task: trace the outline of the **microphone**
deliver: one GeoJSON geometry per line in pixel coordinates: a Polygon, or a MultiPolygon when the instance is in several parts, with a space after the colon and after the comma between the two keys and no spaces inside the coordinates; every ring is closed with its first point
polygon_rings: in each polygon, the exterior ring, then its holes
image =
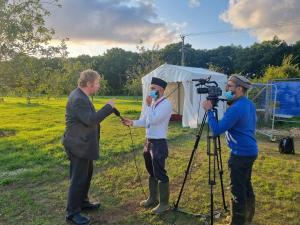
{"type": "Polygon", "coordinates": [[[113,112],[117,117],[121,117],[120,112],[115,108],[113,108],[113,112]]]}
{"type": "Polygon", "coordinates": [[[116,108],[113,108],[113,113],[123,121],[123,118],[120,113],[116,108]]]}

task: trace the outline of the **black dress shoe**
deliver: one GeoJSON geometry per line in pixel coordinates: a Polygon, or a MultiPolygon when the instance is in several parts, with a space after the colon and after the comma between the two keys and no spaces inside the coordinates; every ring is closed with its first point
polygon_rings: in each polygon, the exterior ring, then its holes
{"type": "Polygon", "coordinates": [[[95,210],[100,208],[100,203],[96,202],[94,203],[88,202],[84,202],[82,205],[81,209],[84,210],[95,210]]]}
{"type": "Polygon", "coordinates": [[[77,225],[86,225],[90,224],[90,219],[88,217],[84,216],[79,213],[76,213],[76,214],[69,216],[66,217],[66,221],[69,222],[70,222],[77,225]]]}

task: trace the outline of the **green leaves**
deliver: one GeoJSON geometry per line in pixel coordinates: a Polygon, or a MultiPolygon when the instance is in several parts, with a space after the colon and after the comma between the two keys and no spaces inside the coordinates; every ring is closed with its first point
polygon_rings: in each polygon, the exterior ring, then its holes
{"type": "MultiPolygon", "coordinates": [[[[41,1],[39,0],[14,0],[16,1],[1,0],[0,3],[0,61],[10,59],[20,54],[24,54],[32,56],[45,56],[50,57],[59,54],[66,55],[66,48],[64,48],[64,39],[59,46],[52,46],[48,45],[54,34],[54,30],[45,26],[45,17],[50,15],[49,11],[45,9],[41,1]]],[[[58,0],[53,0],[50,4],[57,4],[58,0]]]]}
{"type": "Polygon", "coordinates": [[[296,78],[300,78],[300,71],[298,65],[293,63],[293,61],[294,59],[292,55],[287,55],[289,56],[285,56],[280,66],[269,66],[266,70],[264,75],[262,79],[263,82],[267,82],[272,80],[279,79],[296,78]]]}

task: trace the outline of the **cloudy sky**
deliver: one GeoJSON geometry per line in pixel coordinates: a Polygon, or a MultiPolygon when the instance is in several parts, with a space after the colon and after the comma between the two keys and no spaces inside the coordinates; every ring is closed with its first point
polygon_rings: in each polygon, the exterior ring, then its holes
{"type": "Polygon", "coordinates": [[[168,44],[180,41],[180,34],[187,34],[186,42],[191,44],[195,49],[209,49],[224,45],[233,44],[237,45],[248,46],[255,42],[270,39],[275,35],[291,44],[300,39],[300,0],[295,0],[60,0],[62,8],[53,8],[50,4],[48,7],[52,15],[47,18],[47,26],[56,29],[56,38],[70,38],[68,43],[70,56],[74,56],[82,54],[98,55],[113,47],[119,47],[129,50],[135,51],[138,44],[142,41],[145,46],[150,48],[156,45],[163,47],[168,44]]]}

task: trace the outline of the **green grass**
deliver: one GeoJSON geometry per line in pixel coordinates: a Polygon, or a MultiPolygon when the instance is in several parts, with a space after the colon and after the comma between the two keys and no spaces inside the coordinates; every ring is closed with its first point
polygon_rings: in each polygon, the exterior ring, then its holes
{"type": "MultiPolygon", "coordinates": [[[[60,139],[64,129],[64,119],[66,98],[54,99],[49,100],[41,98],[33,99],[30,105],[26,105],[26,98],[5,98],[5,102],[0,104],[0,131],[11,131],[12,136],[0,137],[0,225],[17,224],[35,224],[56,225],[65,224],[64,217],[68,185],[68,161],[60,143],[60,139]]],[[[144,196],[137,177],[130,145],[129,128],[120,125],[119,119],[112,115],[101,124],[101,157],[96,163],[90,193],[92,199],[101,201],[103,206],[99,211],[90,213],[94,224],[143,225],[167,225],[172,224],[181,225],[204,224],[203,220],[171,211],[161,216],[150,215],[149,210],[138,208],[138,203],[144,196]]],[[[254,225],[294,225],[299,224],[300,207],[300,159],[299,153],[295,155],[280,155],[277,150],[277,143],[271,143],[266,139],[259,136],[260,155],[254,166],[253,181],[257,198],[257,209],[254,225]]],[[[181,127],[179,123],[170,123],[169,146],[170,152],[167,164],[171,185],[171,203],[176,200],[187,164],[193,147],[196,130],[181,127]]],[[[209,213],[209,187],[207,183],[207,159],[204,141],[201,141],[192,168],[192,173],[187,182],[180,206],[195,212],[209,213]]],[[[147,177],[142,158],[142,148],[144,140],[144,129],[133,128],[132,131],[136,150],[138,166],[141,172],[144,189],[147,184],[147,177]]],[[[123,97],[118,99],[116,105],[122,114],[131,118],[138,118],[142,102],[123,97]]],[[[228,149],[222,137],[224,177],[227,203],[229,200],[229,185],[227,165],[228,149]]],[[[221,208],[221,200],[219,184],[219,179],[215,188],[215,202],[216,208],[221,208]]],[[[100,108],[109,98],[95,98],[94,102],[96,107],[100,108]]],[[[215,224],[225,224],[226,213],[217,220],[215,224]]],[[[299,142],[295,142],[296,152],[300,152],[299,142]]]]}

